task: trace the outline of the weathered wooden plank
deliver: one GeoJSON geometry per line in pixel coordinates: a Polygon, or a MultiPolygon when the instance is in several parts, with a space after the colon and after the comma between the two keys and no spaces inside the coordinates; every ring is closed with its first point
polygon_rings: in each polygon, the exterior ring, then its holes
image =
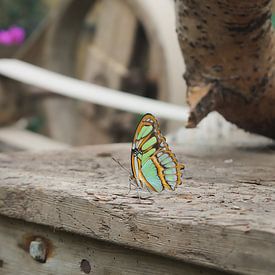
{"type": "Polygon", "coordinates": [[[144,250],[197,264],[245,274],[274,274],[275,266],[275,168],[275,155],[272,147],[243,147],[238,149],[213,147],[207,150],[200,148],[180,148],[176,149],[178,158],[186,163],[185,182],[176,192],[164,192],[160,194],[142,194],[141,204],[134,191],[128,195],[128,175],[112,160],[111,156],[121,160],[124,165],[129,166],[129,145],[115,145],[86,147],[62,152],[35,154],[20,153],[0,156],[0,214],[50,226],[118,244],[144,250]]]}
{"type": "Polygon", "coordinates": [[[181,275],[200,275],[204,274],[215,275],[220,275],[224,273],[187,264],[178,261],[123,247],[73,234],[66,233],[59,231],[53,231],[52,228],[41,226],[3,217],[0,217],[0,264],[0,272],[2,275],[13,274],[57,274],[61,275],[76,274],[117,275],[129,275],[133,274],[160,275],[166,274],[181,275]],[[32,258],[29,252],[29,247],[32,240],[40,238],[42,239],[48,254],[45,263],[39,263],[32,258]]]}

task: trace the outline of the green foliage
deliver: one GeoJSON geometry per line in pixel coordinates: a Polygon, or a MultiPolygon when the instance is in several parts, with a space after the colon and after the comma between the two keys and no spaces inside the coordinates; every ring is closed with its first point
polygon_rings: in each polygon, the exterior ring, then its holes
{"type": "Polygon", "coordinates": [[[31,33],[44,16],[46,12],[46,8],[41,0],[0,0],[0,29],[6,29],[12,25],[16,25],[24,28],[28,36],[31,33]]]}

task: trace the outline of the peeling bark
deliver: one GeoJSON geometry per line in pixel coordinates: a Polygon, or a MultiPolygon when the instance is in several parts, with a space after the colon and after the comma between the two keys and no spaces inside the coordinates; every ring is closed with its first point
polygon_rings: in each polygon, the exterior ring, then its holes
{"type": "Polygon", "coordinates": [[[226,1],[212,0],[203,1],[199,0],[176,0],[177,22],[178,37],[186,65],[185,79],[188,86],[187,99],[191,107],[191,111],[188,126],[194,127],[210,112],[215,110],[222,114],[227,120],[248,131],[266,136],[275,139],[275,79],[273,62],[275,57],[274,50],[274,36],[271,21],[272,0],[230,0],[226,1]]]}

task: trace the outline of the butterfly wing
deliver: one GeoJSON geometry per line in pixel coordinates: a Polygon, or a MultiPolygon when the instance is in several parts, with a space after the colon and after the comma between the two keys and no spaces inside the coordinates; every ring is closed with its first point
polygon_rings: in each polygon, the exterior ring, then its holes
{"type": "Polygon", "coordinates": [[[160,131],[159,125],[155,117],[150,114],[143,115],[143,117],[137,127],[133,141],[131,157],[131,164],[133,175],[136,180],[137,184],[141,189],[145,183],[147,188],[160,193],[163,189],[174,190],[177,185],[181,184],[181,171],[179,171],[185,167],[181,164],[179,164],[175,156],[170,150],[165,138],[160,131]]]}
{"type": "Polygon", "coordinates": [[[132,145],[131,156],[131,166],[133,175],[139,188],[141,188],[145,185],[149,188],[153,190],[157,190],[160,192],[163,188],[163,187],[157,173],[158,173],[156,168],[150,160],[151,156],[156,152],[158,140],[154,133],[154,122],[151,118],[151,114],[145,114],[139,123],[136,129],[132,145]],[[148,180],[146,180],[143,173],[146,173],[148,180]],[[149,180],[152,184],[148,183],[149,180]],[[149,161],[146,165],[144,164],[149,161]],[[143,166],[143,171],[141,170],[143,166]]]}

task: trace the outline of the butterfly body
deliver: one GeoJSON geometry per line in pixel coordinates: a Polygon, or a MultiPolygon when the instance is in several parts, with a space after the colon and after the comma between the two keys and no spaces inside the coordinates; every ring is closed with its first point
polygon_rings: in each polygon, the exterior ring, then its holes
{"type": "Polygon", "coordinates": [[[158,123],[155,117],[150,114],[146,114],[142,118],[137,127],[132,145],[131,154],[131,158],[132,178],[137,186],[137,187],[141,189],[145,187],[149,190],[160,192],[165,189],[170,190],[175,190],[176,187],[181,184],[181,171],[184,167],[184,165],[179,163],[178,162],[175,156],[171,151],[166,141],[165,137],[161,134],[158,123]]]}

